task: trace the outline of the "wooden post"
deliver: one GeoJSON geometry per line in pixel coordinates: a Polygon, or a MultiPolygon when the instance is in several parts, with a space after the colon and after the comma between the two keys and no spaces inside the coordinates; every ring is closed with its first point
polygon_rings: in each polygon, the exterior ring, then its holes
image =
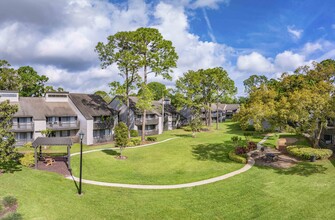
{"type": "Polygon", "coordinates": [[[37,157],[37,147],[34,147],[34,151],[35,161],[35,169],[39,168],[38,167],[38,163],[37,165],[38,162],[37,157]]]}
{"type": "Polygon", "coordinates": [[[67,146],[67,159],[68,169],[71,170],[71,165],[70,150],[70,146],[67,146]]]}

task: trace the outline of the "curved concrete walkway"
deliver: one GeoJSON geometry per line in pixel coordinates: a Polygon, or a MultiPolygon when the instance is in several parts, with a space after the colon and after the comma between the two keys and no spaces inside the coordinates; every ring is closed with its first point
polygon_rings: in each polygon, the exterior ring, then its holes
{"type": "MultiPolygon", "coordinates": [[[[83,183],[101,186],[116,187],[122,188],[143,189],[173,189],[186,188],[203,185],[212,183],[220,181],[234,176],[247,171],[248,170],[254,165],[255,161],[249,156],[248,162],[245,166],[238,170],[228,173],[224,175],[204,180],[189,183],[170,185],[150,185],[130,184],[114,183],[104,182],[82,179],[83,183]]],[[[265,142],[271,135],[267,135],[256,145],[262,147],[262,145],[261,144],[265,142]]],[[[72,180],[79,181],[79,178],[72,176],[70,176],[65,178],[72,180]]],[[[97,151],[99,150],[95,150],[93,151],[89,151],[92,152],[97,151]]],[[[167,141],[169,140],[164,140],[167,141]]]]}

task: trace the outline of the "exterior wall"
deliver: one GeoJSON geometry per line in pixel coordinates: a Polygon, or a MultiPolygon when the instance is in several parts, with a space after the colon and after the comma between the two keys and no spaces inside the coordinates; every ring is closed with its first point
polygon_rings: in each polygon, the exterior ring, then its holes
{"type": "MultiPolygon", "coordinates": [[[[74,104],[71,99],[67,99],[70,101],[68,102],[71,107],[75,112],[77,115],[77,119],[80,123],[80,128],[76,136],[78,136],[81,130],[84,134],[85,134],[83,138],[83,143],[86,144],[88,143],[87,129],[87,121],[85,117],[83,116],[79,110],[74,104]]],[[[92,140],[93,138],[93,119],[92,121],[92,140]]],[[[92,143],[90,144],[93,144],[93,140],[92,143]]]]}
{"type": "Polygon", "coordinates": [[[85,134],[83,142],[88,145],[90,145],[94,144],[93,132],[93,128],[94,124],[93,120],[87,120],[86,123],[86,131],[87,132],[83,131],[85,134]]]}
{"type": "Polygon", "coordinates": [[[43,134],[42,136],[41,131],[46,130],[46,121],[44,120],[34,120],[34,132],[33,139],[36,139],[38,137],[43,137],[43,134]]]}
{"type": "Polygon", "coordinates": [[[158,126],[158,134],[162,134],[163,132],[163,125],[164,127],[163,121],[163,117],[162,116],[158,116],[158,118],[159,122],[157,126],[158,126]]]}

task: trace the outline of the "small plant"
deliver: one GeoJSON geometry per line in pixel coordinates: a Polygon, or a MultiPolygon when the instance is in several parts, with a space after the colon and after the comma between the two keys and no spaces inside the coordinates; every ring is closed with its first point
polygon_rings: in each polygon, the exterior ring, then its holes
{"type": "Polygon", "coordinates": [[[30,152],[29,153],[25,153],[24,156],[19,159],[21,164],[22,165],[26,167],[32,167],[35,163],[34,157],[34,153],[30,152]]]}
{"type": "Polygon", "coordinates": [[[236,136],[232,136],[234,137],[231,137],[231,141],[232,141],[235,147],[237,147],[241,141],[242,140],[241,137],[236,136]]]}
{"type": "Polygon", "coordinates": [[[157,137],[154,137],[150,136],[145,139],[148,141],[156,142],[157,141],[157,137]]]}
{"type": "Polygon", "coordinates": [[[122,158],[122,149],[126,147],[128,142],[128,129],[125,123],[121,122],[116,126],[115,126],[114,130],[115,134],[114,133],[115,145],[116,146],[120,148],[120,158],[122,158]]]}
{"type": "Polygon", "coordinates": [[[134,146],[140,145],[141,143],[141,139],[139,138],[131,138],[130,142],[131,141],[132,142],[134,146]]]}
{"type": "Polygon", "coordinates": [[[24,144],[23,147],[26,148],[32,148],[32,142],[28,142],[24,144]]]}
{"type": "Polygon", "coordinates": [[[5,207],[10,207],[17,204],[17,199],[15,197],[11,196],[7,196],[5,197],[4,197],[2,202],[5,207]]]}
{"type": "Polygon", "coordinates": [[[12,212],[14,213],[11,213],[7,215],[3,218],[1,219],[6,220],[22,220],[23,218],[21,214],[16,212],[12,212]]]}
{"type": "Polygon", "coordinates": [[[138,137],[139,135],[138,136],[138,131],[136,130],[130,130],[130,136],[133,137],[138,137]]]}
{"type": "Polygon", "coordinates": [[[4,209],[2,204],[0,204],[0,214],[3,210],[4,209]]]}
{"type": "Polygon", "coordinates": [[[192,130],[191,127],[187,126],[183,127],[183,130],[189,132],[193,131],[192,130]]]}
{"type": "Polygon", "coordinates": [[[246,154],[242,154],[238,155],[235,153],[235,150],[231,150],[228,154],[229,159],[236,162],[244,164],[248,163],[247,162],[247,156],[246,154]]]}

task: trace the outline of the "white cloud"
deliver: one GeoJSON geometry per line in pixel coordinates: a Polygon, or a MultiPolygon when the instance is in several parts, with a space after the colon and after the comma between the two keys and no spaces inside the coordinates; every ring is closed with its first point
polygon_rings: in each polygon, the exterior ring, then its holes
{"type": "Polygon", "coordinates": [[[197,0],[191,4],[193,6],[191,7],[198,8],[202,8],[206,7],[214,9],[216,9],[220,6],[218,5],[222,3],[227,4],[229,4],[230,0],[197,0]]]}
{"type": "Polygon", "coordinates": [[[287,29],[287,30],[291,36],[295,39],[300,39],[303,32],[304,31],[300,29],[296,29],[292,26],[288,26],[287,29]]]}
{"type": "Polygon", "coordinates": [[[331,25],[332,29],[335,29],[335,24],[333,24],[331,25]]]}
{"type": "Polygon", "coordinates": [[[313,42],[309,42],[305,44],[303,48],[303,53],[307,55],[311,54],[315,52],[323,49],[323,47],[320,42],[316,42],[312,43],[313,42]]]}
{"type": "Polygon", "coordinates": [[[238,57],[237,62],[237,68],[242,71],[256,73],[254,74],[265,73],[270,73],[274,71],[274,67],[270,60],[266,58],[260,54],[256,52],[252,52],[251,54],[247,55],[243,55],[238,57]]]}
{"type": "Polygon", "coordinates": [[[305,57],[302,55],[297,54],[292,52],[293,51],[285,51],[281,53],[276,55],[274,63],[275,65],[276,70],[280,72],[285,72],[295,70],[296,68],[305,64],[305,57]]]}

